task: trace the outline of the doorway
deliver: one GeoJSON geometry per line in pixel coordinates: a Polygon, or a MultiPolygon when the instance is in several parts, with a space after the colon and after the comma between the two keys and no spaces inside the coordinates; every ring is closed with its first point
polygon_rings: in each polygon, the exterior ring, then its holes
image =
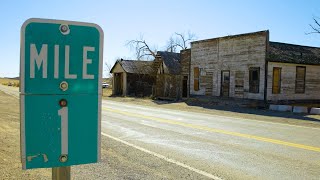
{"type": "Polygon", "coordinates": [[[122,95],[123,93],[123,86],[122,77],[122,73],[115,73],[114,78],[114,95],[122,95]]]}
{"type": "Polygon", "coordinates": [[[186,98],[187,96],[188,98],[188,76],[184,76],[183,78],[182,87],[182,97],[186,98]]]}
{"type": "Polygon", "coordinates": [[[230,80],[230,71],[221,71],[221,96],[224,97],[229,97],[230,80]]]}

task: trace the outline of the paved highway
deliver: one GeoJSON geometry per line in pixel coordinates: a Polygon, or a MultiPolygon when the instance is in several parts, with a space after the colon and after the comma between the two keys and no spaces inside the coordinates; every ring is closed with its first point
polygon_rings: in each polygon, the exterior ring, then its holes
{"type": "Polygon", "coordinates": [[[140,106],[109,101],[103,101],[103,112],[102,131],[116,138],[119,142],[124,141],[135,146],[141,147],[153,153],[162,155],[163,156],[192,167],[191,171],[197,172],[207,177],[212,177],[216,176],[227,179],[320,179],[320,129],[307,127],[265,122],[245,119],[218,116],[157,108],[140,106]]]}
{"type": "MultiPolygon", "coordinates": [[[[247,119],[192,112],[182,111],[135,105],[134,104],[103,100],[102,106],[102,164],[79,166],[73,170],[74,176],[80,179],[86,176],[82,175],[87,171],[91,172],[91,177],[98,179],[190,179],[320,179],[320,129],[317,128],[247,119]]],[[[14,94],[9,87],[9,93],[14,94]]]]}

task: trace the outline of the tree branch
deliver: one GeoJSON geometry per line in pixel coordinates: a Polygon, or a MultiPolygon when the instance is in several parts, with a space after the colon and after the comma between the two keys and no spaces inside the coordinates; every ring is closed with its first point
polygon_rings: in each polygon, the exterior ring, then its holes
{"type": "Polygon", "coordinates": [[[313,32],[305,33],[308,34],[316,34],[314,33],[320,34],[320,22],[316,19],[318,18],[314,17],[313,18],[315,25],[309,24],[309,25],[313,30],[313,32]]]}
{"type": "Polygon", "coordinates": [[[175,32],[173,36],[172,35],[167,43],[167,50],[171,50],[171,52],[177,52],[178,49],[182,50],[186,49],[190,47],[189,45],[192,40],[195,40],[195,35],[189,32],[187,36],[185,34],[181,33],[179,33],[175,32]],[[175,39],[174,37],[175,35],[175,39]]]}
{"type": "Polygon", "coordinates": [[[151,56],[155,57],[156,55],[155,51],[152,50],[143,38],[144,37],[140,37],[140,40],[136,39],[137,40],[132,40],[128,41],[126,45],[130,47],[130,49],[134,49],[135,51],[136,57],[139,61],[142,57],[147,56],[151,56]]]}

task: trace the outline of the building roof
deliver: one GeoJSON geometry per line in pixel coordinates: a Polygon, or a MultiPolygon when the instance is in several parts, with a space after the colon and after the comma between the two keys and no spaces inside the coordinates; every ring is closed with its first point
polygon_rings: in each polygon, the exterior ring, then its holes
{"type": "Polygon", "coordinates": [[[158,51],[157,53],[157,57],[161,57],[170,74],[179,74],[181,70],[180,65],[180,53],[176,53],[164,51],[158,51]]]}
{"type": "Polygon", "coordinates": [[[259,35],[263,35],[268,36],[269,34],[269,30],[265,30],[261,31],[247,33],[239,34],[225,36],[213,38],[201,40],[199,40],[191,42],[191,44],[195,44],[200,43],[213,41],[219,39],[228,39],[241,37],[246,36],[259,35]]]}
{"type": "Polygon", "coordinates": [[[122,60],[118,60],[112,68],[110,72],[113,73],[113,70],[117,63],[119,63],[124,70],[124,71],[128,73],[141,74],[152,74],[154,71],[152,67],[153,61],[149,61],[133,60],[126,60],[120,59],[122,60]]]}
{"type": "Polygon", "coordinates": [[[299,64],[320,65],[320,48],[297,45],[283,43],[275,42],[269,42],[269,46],[267,56],[267,61],[273,62],[292,63],[299,64]]]}

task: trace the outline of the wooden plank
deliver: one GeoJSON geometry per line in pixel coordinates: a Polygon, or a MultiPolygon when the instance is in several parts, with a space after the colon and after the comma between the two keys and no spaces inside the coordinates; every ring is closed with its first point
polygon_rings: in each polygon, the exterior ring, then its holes
{"type": "Polygon", "coordinates": [[[194,89],[195,91],[199,91],[199,80],[198,79],[194,79],[194,89]]]}
{"type": "Polygon", "coordinates": [[[71,170],[70,166],[65,166],[67,167],[56,167],[52,168],[52,180],[69,180],[71,179],[71,175],[70,175],[71,170]]]}
{"type": "Polygon", "coordinates": [[[296,69],[296,84],[295,88],[296,86],[295,92],[298,93],[304,93],[305,91],[305,81],[306,67],[301,66],[297,66],[296,69]]]}
{"type": "Polygon", "coordinates": [[[274,94],[278,94],[280,93],[281,83],[281,68],[279,67],[274,67],[273,70],[273,78],[272,93],[274,94]]]}
{"type": "Polygon", "coordinates": [[[199,78],[199,67],[194,67],[194,76],[195,78],[199,78]]]}

